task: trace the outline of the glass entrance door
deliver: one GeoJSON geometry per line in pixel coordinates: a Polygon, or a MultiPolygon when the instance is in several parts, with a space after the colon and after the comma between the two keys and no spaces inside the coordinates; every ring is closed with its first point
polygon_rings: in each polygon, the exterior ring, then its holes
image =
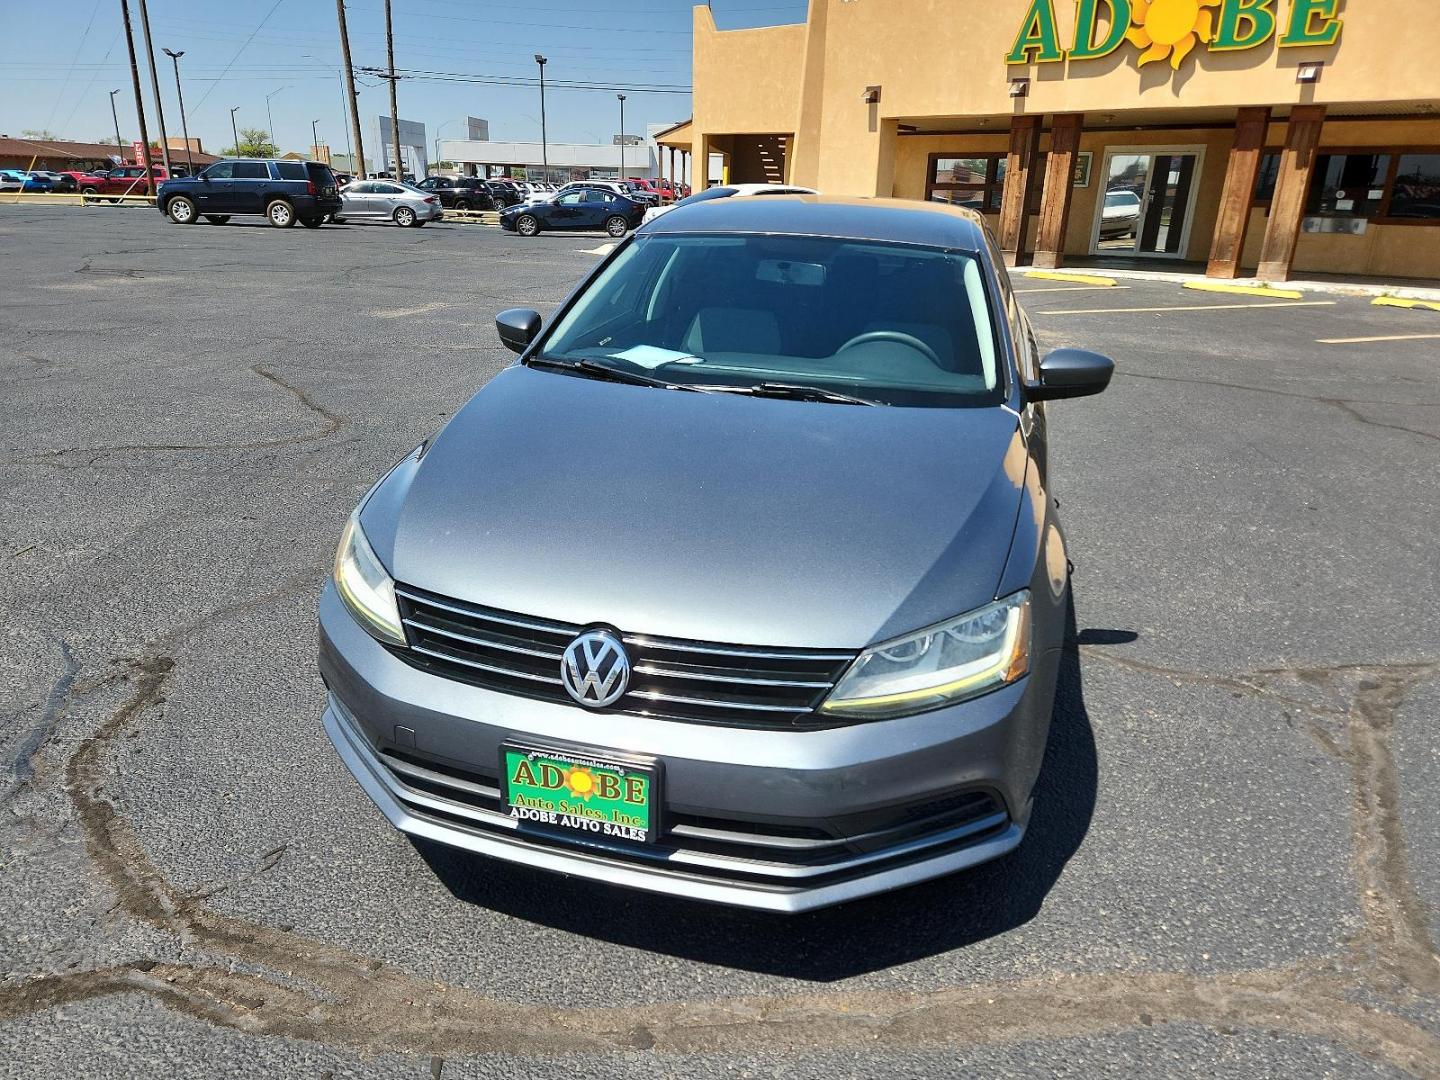
{"type": "Polygon", "coordinates": [[[1116,149],[1107,152],[1103,176],[1104,188],[1096,214],[1091,250],[1093,254],[1181,258],[1185,256],[1203,149],[1199,148],[1116,149]]]}

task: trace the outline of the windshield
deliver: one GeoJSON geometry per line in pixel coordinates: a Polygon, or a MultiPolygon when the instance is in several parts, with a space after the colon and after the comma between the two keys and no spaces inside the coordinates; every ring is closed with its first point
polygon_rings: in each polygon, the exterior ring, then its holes
{"type": "Polygon", "coordinates": [[[893,405],[940,406],[995,405],[1003,399],[1003,377],[978,258],[971,254],[866,241],[784,236],[709,236],[662,234],[638,237],[610,263],[545,338],[542,355],[554,360],[587,360],[623,370],[652,372],[668,383],[749,388],[772,382],[818,387],[893,405]]]}
{"type": "Polygon", "coordinates": [[[1115,191],[1106,193],[1105,200],[1105,208],[1121,208],[1132,209],[1140,206],[1140,198],[1135,194],[1128,191],[1115,191]]]}

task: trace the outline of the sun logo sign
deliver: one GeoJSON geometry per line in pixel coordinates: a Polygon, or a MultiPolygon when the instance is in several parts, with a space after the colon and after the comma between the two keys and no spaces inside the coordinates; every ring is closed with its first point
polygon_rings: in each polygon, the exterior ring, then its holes
{"type": "Polygon", "coordinates": [[[1167,59],[1176,71],[1200,43],[1209,51],[1237,51],[1259,47],[1277,35],[1279,47],[1330,46],[1338,41],[1343,23],[1337,16],[1340,0],[1290,0],[1282,25],[1281,0],[1076,0],[1075,38],[1070,49],[1061,46],[1053,0],[1030,0],[1023,23],[1005,62],[1011,65],[1097,59],[1112,54],[1127,41],[1139,51],[1136,67],[1167,59]]]}

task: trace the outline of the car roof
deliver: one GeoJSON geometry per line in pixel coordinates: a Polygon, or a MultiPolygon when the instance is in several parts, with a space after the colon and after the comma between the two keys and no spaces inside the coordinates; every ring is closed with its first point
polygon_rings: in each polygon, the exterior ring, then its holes
{"type": "Polygon", "coordinates": [[[693,232],[819,236],[912,244],[975,251],[984,250],[984,219],[972,210],[947,204],[888,198],[853,198],[817,195],[779,195],[763,198],[725,198],[678,206],[645,225],[645,234],[693,232]]]}

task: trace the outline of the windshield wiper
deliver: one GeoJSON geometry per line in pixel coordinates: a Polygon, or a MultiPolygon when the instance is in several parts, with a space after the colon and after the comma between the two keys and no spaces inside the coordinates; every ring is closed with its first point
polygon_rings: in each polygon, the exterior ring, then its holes
{"type": "Polygon", "coordinates": [[[550,357],[541,356],[528,359],[525,363],[530,366],[576,371],[593,378],[634,385],[648,386],[674,390],[695,390],[693,386],[674,383],[623,369],[611,367],[591,359],[568,360],[550,357]]]}
{"type": "Polygon", "coordinates": [[[714,392],[726,392],[761,397],[867,406],[880,406],[881,402],[811,385],[776,382],[763,382],[750,386],[720,386],[699,384],[694,388],[714,392]]]}

